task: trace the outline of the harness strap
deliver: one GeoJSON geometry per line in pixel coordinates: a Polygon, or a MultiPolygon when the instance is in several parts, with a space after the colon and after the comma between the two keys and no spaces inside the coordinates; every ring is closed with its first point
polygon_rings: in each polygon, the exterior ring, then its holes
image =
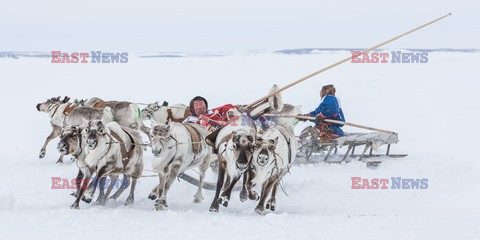
{"type": "Polygon", "coordinates": [[[287,137],[288,133],[287,134],[286,129],[282,128],[279,127],[279,128],[276,129],[280,131],[279,132],[283,135],[283,137],[286,139],[288,147],[289,152],[288,153],[288,163],[290,164],[292,162],[292,158],[291,143],[291,139],[287,137]]]}
{"type": "MultiPolygon", "coordinates": [[[[133,155],[133,153],[135,148],[132,144],[131,150],[127,151],[126,144],[118,134],[112,131],[111,130],[111,134],[120,144],[122,159],[122,160],[124,167],[126,167],[133,155]]],[[[124,130],[125,133],[129,136],[132,143],[134,142],[132,137],[131,136],[128,132],[124,130]]]]}
{"type": "Polygon", "coordinates": [[[73,110],[78,106],[70,103],[68,104],[70,105],[66,105],[68,106],[64,109],[63,114],[66,116],[68,116],[71,112],[73,110]]]}
{"type": "Polygon", "coordinates": [[[103,108],[105,106],[105,102],[103,100],[99,100],[99,101],[95,103],[93,107],[96,108],[103,108]]]}
{"type": "Polygon", "coordinates": [[[61,104],[58,104],[55,109],[52,115],[50,116],[53,117],[56,113],[61,104]]]}
{"type": "MultiPolygon", "coordinates": [[[[223,152],[220,154],[222,154],[226,151],[227,143],[231,138],[232,140],[233,134],[231,133],[227,135],[223,138],[222,139],[220,142],[220,144],[226,143],[225,144],[225,148],[223,152]]],[[[217,151],[214,153],[218,153],[218,148],[214,148],[214,151],[217,151]]]]}
{"type": "Polygon", "coordinates": [[[187,117],[191,115],[190,111],[187,107],[184,112],[183,117],[179,118],[175,118],[173,115],[171,108],[167,108],[167,120],[175,122],[182,123],[187,117]]]}
{"type": "Polygon", "coordinates": [[[77,153],[72,154],[72,156],[75,156],[73,157],[78,158],[79,155],[83,153],[82,140],[82,135],[81,130],[79,133],[78,130],[75,131],[77,131],[78,143],[78,147],[80,150],[80,151],[77,155],[77,153]]]}
{"type": "Polygon", "coordinates": [[[193,153],[195,154],[199,154],[202,150],[201,140],[201,136],[197,129],[191,125],[187,123],[183,123],[185,124],[181,124],[187,129],[190,134],[192,143],[193,153]]]}

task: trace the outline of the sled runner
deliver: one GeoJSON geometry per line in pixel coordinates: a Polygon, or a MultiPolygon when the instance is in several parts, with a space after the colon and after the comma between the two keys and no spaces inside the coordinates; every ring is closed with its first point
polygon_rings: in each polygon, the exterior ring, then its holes
{"type": "MultiPolygon", "coordinates": [[[[383,157],[396,158],[406,157],[408,154],[390,154],[391,145],[399,142],[397,133],[383,133],[379,132],[367,133],[346,133],[345,136],[334,139],[330,142],[320,142],[318,130],[311,126],[304,129],[299,137],[300,146],[299,151],[297,154],[297,159],[304,159],[304,162],[309,163],[318,162],[318,158],[312,158],[313,155],[319,153],[323,162],[330,163],[335,163],[350,162],[357,157],[359,161],[366,161],[363,159],[370,159],[383,157]],[[387,149],[385,153],[381,154],[374,154],[373,151],[378,151],[381,146],[387,145],[387,149]],[[338,149],[344,146],[348,149],[342,154],[338,154],[338,149]],[[355,152],[359,147],[363,147],[363,150],[361,154],[356,154],[355,152]]],[[[375,166],[382,162],[379,158],[375,160],[366,160],[367,166],[375,166]]]]}

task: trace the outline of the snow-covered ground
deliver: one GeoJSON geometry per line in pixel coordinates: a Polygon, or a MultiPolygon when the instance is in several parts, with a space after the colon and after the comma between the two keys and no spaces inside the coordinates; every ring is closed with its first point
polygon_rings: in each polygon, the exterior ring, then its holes
{"type": "MultiPolygon", "coordinates": [[[[227,103],[247,104],[264,95],[274,83],[282,86],[349,55],[344,51],[324,51],[313,54],[295,55],[268,53],[229,54],[220,56],[195,56],[175,58],[150,58],[130,57],[128,64],[52,64],[48,58],[0,58],[2,126],[1,151],[2,187],[0,191],[0,233],[2,239],[80,239],[84,238],[149,239],[405,239],[478,239],[479,230],[480,164],[477,158],[479,125],[479,53],[445,52],[430,52],[427,64],[343,64],[282,93],[286,102],[302,106],[303,112],[312,111],[318,104],[321,85],[334,83],[348,121],[399,132],[400,142],[392,148],[392,153],[409,153],[407,158],[387,160],[375,169],[367,168],[364,163],[354,161],[344,165],[328,164],[294,166],[284,180],[289,197],[279,191],[276,212],[263,216],[254,213],[255,202],[240,203],[237,192],[233,192],[229,208],[221,208],[219,213],[210,213],[208,209],[214,192],[204,191],[205,200],[199,204],[192,204],[195,187],[183,181],[175,182],[169,195],[169,211],[153,211],[153,201],[146,198],[158,178],[141,178],[137,186],[135,203],[130,206],[122,206],[127,194],[103,207],[81,202],[80,211],[68,208],[74,199],[69,195],[72,190],[51,189],[51,177],[74,178],[77,170],[75,164],[66,159],[65,164],[57,165],[56,139],[48,145],[46,158],[38,160],[38,153],[50,129],[47,114],[37,112],[34,105],[54,96],[67,95],[73,98],[101,97],[108,100],[125,100],[142,103],[166,100],[170,103],[187,103],[193,96],[203,95],[212,107],[227,103]],[[394,177],[428,179],[428,189],[398,190],[351,189],[351,177],[374,178],[389,178],[394,177]]],[[[149,150],[145,155],[145,168],[150,169],[152,155],[149,150]]],[[[296,126],[297,133],[309,124],[301,123],[296,126]]],[[[207,179],[213,182],[214,176],[211,172],[207,179]]],[[[360,130],[344,127],[349,132],[360,130]]]]}

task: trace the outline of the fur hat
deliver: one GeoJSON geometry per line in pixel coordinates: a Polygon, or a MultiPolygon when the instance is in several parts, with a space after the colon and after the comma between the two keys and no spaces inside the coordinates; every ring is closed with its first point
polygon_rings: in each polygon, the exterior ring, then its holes
{"type": "Polygon", "coordinates": [[[194,97],[190,102],[189,106],[190,108],[190,112],[195,115],[196,115],[194,108],[194,101],[200,100],[204,101],[207,111],[208,109],[208,104],[207,100],[204,97],[198,96],[194,97]]]}
{"type": "Polygon", "coordinates": [[[320,93],[320,97],[322,98],[327,95],[335,95],[336,91],[336,90],[333,84],[328,84],[330,85],[324,85],[321,90],[320,93]]]}

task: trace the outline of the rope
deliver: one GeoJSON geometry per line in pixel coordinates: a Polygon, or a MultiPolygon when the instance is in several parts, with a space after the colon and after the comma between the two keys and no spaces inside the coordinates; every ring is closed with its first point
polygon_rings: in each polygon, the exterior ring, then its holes
{"type": "Polygon", "coordinates": [[[279,186],[280,186],[283,193],[288,197],[289,197],[289,196],[286,191],[285,188],[285,183],[283,181],[283,179],[282,179],[279,184],[279,186]]]}
{"type": "Polygon", "coordinates": [[[149,144],[145,143],[140,143],[142,144],[136,143],[123,143],[112,141],[108,142],[104,144],[118,143],[116,144],[132,145],[145,146],[152,146],[148,143],[149,144]]]}

